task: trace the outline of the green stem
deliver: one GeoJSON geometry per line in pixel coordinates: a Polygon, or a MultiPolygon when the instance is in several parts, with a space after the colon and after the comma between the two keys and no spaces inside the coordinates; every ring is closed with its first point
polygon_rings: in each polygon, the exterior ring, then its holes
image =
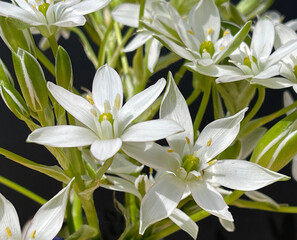
{"type": "Polygon", "coordinates": [[[42,205],[46,203],[47,201],[47,200],[43,198],[29,190],[18,184],[2,176],[0,176],[0,183],[16,191],[29,198],[37,203],[41,204],[42,205]]]}
{"type": "Polygon", "coordinates": [[[48,41],[49,41],[52,52],[54,56],[55,58],[56,56],[56,54],[58,49],[58,45],[56,40],[55,35],[50,35],[52,36],[48,37],[48,41]]]}
{"type": "Polygon", "coordinates": [[[104,65],[105,61],[105,46],[107,42],[109,35],[113,27],[113,21],[111,21],[109,26],[108,27],[103,39],[101,43],[98,57],[98,66],[96,67],[99,67],[103,65],[104,65]]]}
{"type": "Polygon", "coordinates": [[[178,72],[175,73],[174,78],[176,84],[178,85],[178,84],[183,76],[184,76],[187,70],[187,69],[183,64],[178,71],[178,72]]]}
{"type": "Polygon", "coordinates": [[[155,68],[155,72],[161,71],[162,69],[166,68],[170,65],[180,60],[181,58],[181,57],[174,53],[170,53],[164,56],[161,56],[158,61],[155,68]]]}
{"type": "Polygon", "coordinates": [[[202,100],[194,122],[194,128],[193,126],[195,137],[196,140],[198,130],[205,112],[206,108],[208,104],[209,99],[211,90],[211,79],[205,79],[205,88],[202,100]]]}
{"type": "Polygon", "coordinates": [[[139,18],[139,24],[138,29],[142,29],[142,22],[140,20],[142,20],[143,14],[144,16],[145,4],[146,0],[140,0],[140,5],[139,18]]]}
{"type": "Polygon", "coordinates": [[[249,121],[253,118],[261,107],[265,98],[265,88],[263,87],[258,87],[258,96],[257,100],[255,104],[251,110],[241,122],[241,128],[249,121]]]}
{"type": "Polygon", "coordinates": [[[38,60],[42,63],[53,76],[55,76],[55,67],[45,55],[36,47],[35,50],[38,60]]]}
{"type": "Polygon", "coordinates": [[[196,90],[195,88],[189,97],[188,97],[186,101],[188,106],[189,105],[190,105],[197,99],[201,92],[201,89],[200,88],[196,88],[196,90]]]}
{"type": "Polygon", "coordinates": [[[273,212],[288,213],[296,214],[297,212],[297,206],[293,206],[279,205],[279,207],[273,206],[271,206],[271,204],[263,202],[255,202],[247,200],[246,200],[239,199],[235,201],[230,205],[236,206],[241,208],[254,209],[269,211],[273,212]]]}
{"type": "Polygon", "coordinates": [[[81,202],[76,193],[74,195],[71,214],[73,219],[74,231],[77,231],[83,223],[82,214],[82,207],[81,202]]]}
{"type": "Polygon", "coordinates": [[[215,85],[217,84],[214,81],[212,84],[212,98],[213,104],[214,118],[216,119],[223,118],[224,116],[224,112],[221,100],[215,85]]]}

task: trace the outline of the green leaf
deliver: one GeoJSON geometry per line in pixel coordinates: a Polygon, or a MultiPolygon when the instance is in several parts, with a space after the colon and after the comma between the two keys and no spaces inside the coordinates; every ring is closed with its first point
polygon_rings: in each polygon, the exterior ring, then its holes
{"type": "Polygon", "coordinates": [[[57,85],[58,85],[68,90],[71,90],[73,85],[73,74],[71,61],[69,56],[65,49],[63,47],[59,46],[57,51],[56,60],[55,72],[56,80],[57,85]]]}
{"type": "Polygon", "coordinates": [[[45,77],[42,69],[35,57],[25,50],[19,49],[17,52],[12,54],[13,58],[13,62],[17,78],[24,98],[28,106],[34,111],[40,111],[44,110],[47,105],[48,101],[48,94],[45,77]]]}
{"type": "Polygon", "coordinates": [[[16,154],[2,148],[0,148],[0,154],[1,154],[11,160],[22,165],[31,169],[42,173],[48,176],[66,184],[70,181],[70,179],[64,172],[61,168],[55,165],[56,166],[48,166],[36,163],[16,154]]]}
{"type": "Polygon", "coordinates": [[[251,158],[251,161],[268,168],[274,171],[278,171],[290,162],[297,152],[296,144],[297,142],[297,110],[291,114],[278,122],[264,135],[255,148],[251,158]]]}
{"type": "Polygon", "coordinates": [[[237,5],[236,7],[240,13],[241,12],[244,16],[245,15],[247,19],[251,19],[255,17],[260,15],[266,10],[273,4],[274,0],[241,0],[237,5]]]}
{"type": "Polygon", "coordinates": [[[13,86],[14,86],[14,81],[9,71],[6,66],[0,58],[0,81],[3,80],[3,81],[8,83],[13,86]]]}
{"type": "Polygon", "coordinates": [[[132,63],[134,74],[137,80],[137,83],[140,84],[145,80],[144,77],[146,70],[146,68],[144,63],[143,54],[143,50],[141,46],[140,48],[138,48],[133,58],[133,63],[132,63]]]}
{"type": "Polygon", "coordinates": [[[90,226],[86,225],[82,225],[77,231],[65,239],[66,240],[88,240],[93,238],[97,236],[98,233],[96,229],[90,226]]]}

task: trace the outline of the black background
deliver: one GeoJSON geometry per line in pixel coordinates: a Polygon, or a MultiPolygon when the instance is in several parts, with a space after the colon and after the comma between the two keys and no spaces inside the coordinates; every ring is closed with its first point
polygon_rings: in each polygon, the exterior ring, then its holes
{"type": "MultiPolygon", "coordinates": [[[[234,233],[228,233],[221,227],[216,217],[210,217],[199,222],[199,230],[198,239],[203,240],[231,240],[246,239],[261,240],[265,239],[272,240],[293,240],[297,239],[297,215],[264,212],[255,210],[238,209],[230,206],[230,210],[235,220],[236,229],[234,233]]],[[[57,164],[55,161],[42,146],[25,143],[25,140],[30,132],[24,123],[19,121],[7,108],[0,99],[0,146],[36,162],[49,165],[57,164]]],[[[0,175],[10,179],[39,194],[44,198],[49,199],[56,194],[62,185],[46,176],[28,169],[0,156],[0,175]]],[[[115,239],[122,230],[124,222],[114,209],[112,201],[112,193],[98,188],[95,195],[95,201],[102,226],[105,239],[115,239]]],[[[63,39],[59,42],[69,53],[72,60],[74,72],[75,86],[80,89],[81,85],[91,90],[91,84],[95,71],[90,63],[86,58],[76,37],[73,34],[70,39],[70,44],[63,39]]],[[[13,203],[17,210],[22,225],[31,217],[32,217],[40,206],[29,199],[0,184],[0,192],[13,203]]],[[[297,205],[297,184],[292,178],[290,181],[276,183],[263,189],[263,192],[267,193],[279,203],[288,203],[293,205],[297,205]]],[[[296,18],[297,3],[293,0],[276,0],[271,9],[276,9],[286,16],[285,21],[296,18]]],[[[275,110],[282,108],[282,91],[268,91],[265,103],[265,109],[260,110],[266,114],[275,110]]],[[[11,67],[11,59],[10,52],[2,41],[0,43],[0,57],[7,65],[11,67]]],[[[165,239],[191,239],[191,237],[180,230],[179,232],[165,239]]],[[[291,163],[280,172],[291,175],[291,163]]],[[[151,82],[154,82],[161,77],[166,77],[166,73],[156,75],[151,78],[151,82]]],[[[205,119],[204,125],[211,120],[205,119]]],[[[174,71],[174,65],[170,70],[174,71]]],[[[50,78],[46,80],[54,80],[50,78]]]]}

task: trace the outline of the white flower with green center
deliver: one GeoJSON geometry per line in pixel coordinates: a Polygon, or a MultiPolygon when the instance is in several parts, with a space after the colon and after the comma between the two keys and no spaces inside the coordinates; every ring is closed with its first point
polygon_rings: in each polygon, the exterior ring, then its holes
{"type": "MultiPolygon", "coordinates": [[[[213,0],[202,0],[191,9],[186,22],[183,18],[170,3],[161,1],[153,3],[152,6],[162,9],[167,12],[168,17],[155,14],[152,18],[144,22],[145,26],[151,31],[154,32],[154,36],[158,39],[168,48],[183,58],[192,61],[195,66],[197,64],[203,67],[218,63],[229,55],[240,43],[237,37],[242,37],[242,30],[233,37],[228,29],[226,30],[221,38],[219,37],[221,28],[221,24],[219,11],[213,0]]],[[[249,28],[250,22],[243,28],[246,35],[249,28]]]]}
{"type": "Polygon", "coordinates": [[[24,28],[31,27],[36,27],[40,32],[40,33],[46,37],[48,37],[54,34],[58,31],[59,27],[68,27],[81,26],[85,24],[86,20],[84,15],[94,12],[106,6],[111,0],[64,0],[66,1],[58,0],[13,0],[12,3],[7,3],[0,0],[0,15],[18,20],[15,26],[24,28]]]}
{"type": "Polygon", "coordinates": [[[32,220],[26,231],[22,234],[20,225],[18,215],[13,205],[0,193],[0,239],[7,240],[19,240],[26,239],[24,240],[34,239],[51,240],[57,235],[60,230],[62,226],[70,188],[72,181],[69,184],[39,209],[32,220]]]}
{"type": "Polygon", "coordinates": [[[218,83],[223,82],[232,82],[246,79],[250,81],[250,83],[260,85],[271,88],[281,88],[288,87],[289,81],[285,78],[279,77],[281,68],[280,61],[293,51],[297,49],[297,40],[294,40],[287,42],[277,49],[272,53],[275,37],[275,31],[273,22],[267,17],[258,21],[254,29],[250,48],[245,42],[241,43],[240,47],[230,55],[230,62],[234,64],[237,68],[234,68],[230,66],[221,66],[221,71],[218,71],[216,74],[212,75],[219,78],[215,81],[218,83]]]}
{"type": "Polygon", "coordinates": [[[131,98],[122,107],[123,101],[123,94],[122,83],[120,77],[115,70],[106,65],[97,70],[93,83],[92,96],[88,97],[89,101],[80,96],[74,94],[48,81],[48,89],[60,105],[85,126],[75,126],[71,125],[46,127],[37,129],[29,135],[27,141],[55,147],[79,147],[91,145],[90,149],[93,156],[97,159],[103,161],[114,156],[121,148],[124,149],[126,142],[138,142],[155,141],[184,130],[177,123],[172,120],[167,120],[163,119],[147,121],[131,125],[132,121],[136,119],[141,114],[154,102],[163,90],[166,84],[165,79],[161,79],[151,86],[131,98]]]}
{"type": "Polygon", "coordinates": [[[177,206],[185,192],[189,189],[195,201],[204,210],[222,219],[229,221],[234,221],[222,196],[214,186],[223,186],[228,188],[246,191],[252,191],[263,187],[276,181],[287,179],[284,175],[271,171],[253,163],[243,160],[225,159],[227,160],[215,160],[215,157],[226,149],[235,140],[240,128],[240,121],[242,120],[247,109],[244,109],[238,113],[232,116],[214,121],[206,126],[199,136],[196,142],[194,142],[192,122],[186,102],[171,77],[160,108],[160,114],[163,119],[169,119],[174,120],[179,123],[184,127],[185,131],[171,136],[167,138],[170,149],[161,146],[155,143],[139,143],[125,147],[124,151],[128,154],[142,163],[157,170],[164,170],[168,173],[159,178],[144,197],[141,204],[140,215],[140,233],[143,234],[145,230],[149,225],[168,217],[177,206]]]}

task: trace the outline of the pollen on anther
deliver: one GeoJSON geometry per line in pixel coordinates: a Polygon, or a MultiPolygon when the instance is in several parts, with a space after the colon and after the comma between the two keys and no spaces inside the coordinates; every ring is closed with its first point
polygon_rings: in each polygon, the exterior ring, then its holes
{"type": "Polygon", "coordinates": [[[174,151],[175,150],[170,149],[166,151],[169,153],[173,153],[174,151]]]}
{"type": "Polygon", "coordinates": [[[94,105],[94,102],[91,96],[87,95],[86,97],[88,101],[89,101],[91,105],[94,105]]]}
{"type": "Polygon", "coordinates": [[[30,235],[31,238],[34,239],[35,239],[36,230],[33,230],[31,234],[30,235]]]}
{"type": "Polygon", "coordinates": [[[211,28],[207,31],[208,36],[209,35],[213,32],[213,30],[215,29],[211,28]]]}
{"type": "Polygon", "coordinates": [[[201,176],[196,177],[200,180],[201,178],[201,176]]]}
{"type": "Polygon", "coordinates": [[[222,46],[218,49],[223,50],[226,48],[223,46],[222,46]]]}
{"type": "Polygon", "coordinates": [[[6,228],[7,236],[10,237],[12,236],[11,230],[7,227],[6,228]]]}
{"type": "Polygon", "coordinates": [[[194,35],[194,32],[190,30],[187,30],[188,33],[192,35],[194,35]]]}
{"type": "Polygon", "coordinates": [[[209,167],[210,166],[214,164],[217,160],[213,160],[209,162],[208,163],[209,167]]]}
{"type": "Polygon", "coordinates": [[[207,143],[207,147],[209,147],[210,146],[212,142],[212,138],[210,138],[207,143]]]}
{"type": "Polygon", "coordinates": [[[223,36],[225,36],[229,34],[231,32],[229,30],[225,30],[223,34],[223,36]]]}
{"type": "Polygon", "coordinates": [[[187,136],[186,138],[187,144],[190,144],[190,140],[187,136]]]}

